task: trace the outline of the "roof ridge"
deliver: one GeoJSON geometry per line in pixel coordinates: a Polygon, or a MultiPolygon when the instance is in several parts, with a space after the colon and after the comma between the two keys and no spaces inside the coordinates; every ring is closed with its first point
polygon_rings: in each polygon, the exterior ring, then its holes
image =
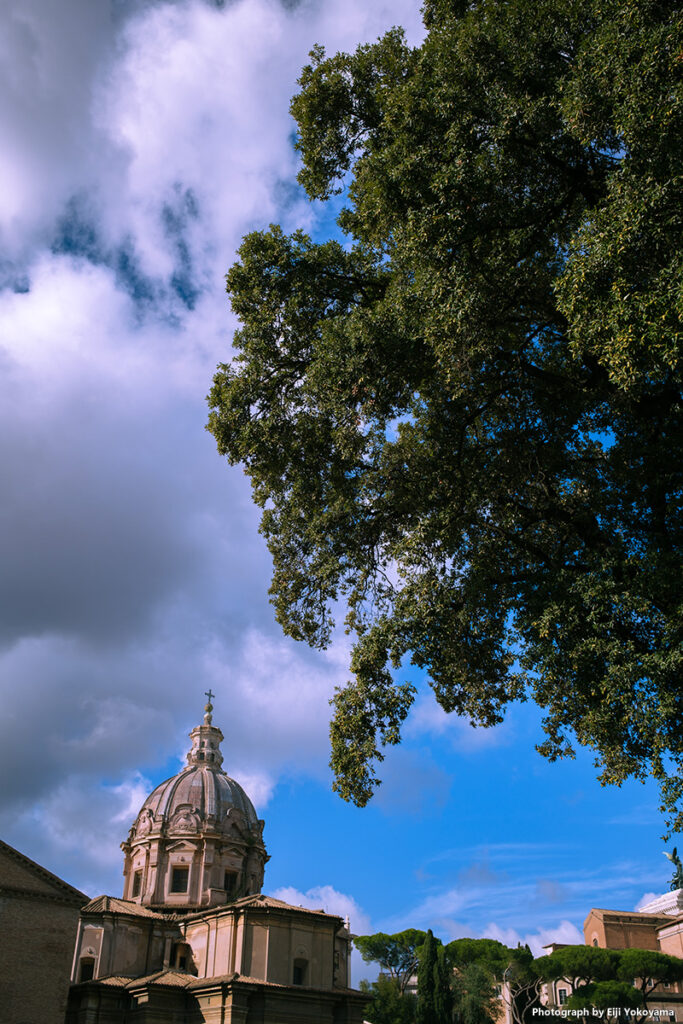
{"type": "Polygon", "coordinates": [[[63,890],[75,899],[83,900],[86,904],[90,898],[87,895],[59,877],[4,841],[0,840],[0,850],[19,862],[22,866],[27,867],[47,881],[63,890]]]}

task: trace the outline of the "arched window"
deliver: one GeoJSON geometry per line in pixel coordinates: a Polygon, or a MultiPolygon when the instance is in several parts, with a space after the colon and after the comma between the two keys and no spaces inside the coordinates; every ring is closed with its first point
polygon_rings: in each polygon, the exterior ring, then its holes
{"type": "Polygon", "coordinates": [[[181,970],[190,970],[192,965],[191,947],[186,943],[179,942],[174,944],[171,959],[171,966],[181,970]]]}
{"type": "Polygon", "coordinates": [[[293,985],[304,985],[308,982],[306,977],[307,973],[308,961],[302,958],[298,958],[294,960],[293,969],[293,985]]]}
{"type": "Polygon", "coordinates": [[[134,898],[140,895],[142,882],[142,870],[136,870],[133,876],[132,892],[131,893],[132,897],[134,898]]]}
{"type": "Polygon", "coordinates": [[[81,958],[79,965],[78,978],[78,982],[84,982],[93,979],[95,966],[95,958],[88,956],[81,958]]]}

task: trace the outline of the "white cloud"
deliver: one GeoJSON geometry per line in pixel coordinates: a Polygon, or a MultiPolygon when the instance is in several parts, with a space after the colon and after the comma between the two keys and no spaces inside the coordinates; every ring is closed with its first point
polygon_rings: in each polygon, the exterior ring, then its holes
{"type": "Polygon", "coordinates": [[[294,905],[314,909],[322,909],[325,913],[335,914],[343,918],[349,917],[351,931],[355,934],[368,934],[370,930],[370,920],[351,895],[337,891],[331,884],[312,887],[304,892],[293,887],[280,887],[271,894],[275,898],[294,905]]]}
{"type": "Polygon", "coordinates": [[[638,901],[634,908],[635,912],[641,911],[642,908],[662,894],[653,892],[645,892],[642,896],[638,901]]]}
{"type": "Polygon", "coordinates": [[[483,931],[481,937],[495,939],[510,947],[516,947],[519,943],[529,945],[534,956],[541,956],[548,952],[543,948],[551,943],[584,944],[584,936],[574,924],[564,919],[555,926],[523,934],[512,928],[503,928],[494,923],[490,923],[483,931]]]}
{"type": "Polygon", "coordinates": [[[514,726],[509,718],[499,726],[488,728],[474,727],[467,718],[446,712],[439,706],[431,692],[417,698],[404,728],[404,732],[407,737],[433,736],[446,737],[459,751],[474,752],[511,743],[515,737],[514,726]]]}

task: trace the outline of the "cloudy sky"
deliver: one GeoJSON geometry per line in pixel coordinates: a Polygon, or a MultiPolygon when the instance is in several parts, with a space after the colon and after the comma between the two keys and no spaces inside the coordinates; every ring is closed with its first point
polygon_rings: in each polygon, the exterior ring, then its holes
{"type": "Polygon", "coordinates": [[[244,784],[266,822],[268,892],[350,915],[357,932],[431,926],[443,938],[490,935],[512,942],[580,941],[578,930],[591,905],[632,910],[647,892],[663,891],[669,875],[654,787],[634,785],[607,791],[596,784],[590,758],[550,766],[532,751],[540,736],[533,708],[515,708],[503,726],[484,734],[443,713],[423,694],[407,726],[405,744],[386,758],[382,793],[363,811],[343,804],[330,790],[327,747],[328,701],[335,685],[346,680],[344,641],[320,655],[282,637],[267,602],[269,562],[243,473],[221,461],[205,428],[207,394],[216,363],[229,360],[234,322],[224,291],[224,277],[244,232],[275,222],[325,237],[332,220],[298,190],[288,104],[309,48],[350,49],[399,23],[415,43],[423,30],[414,0],[66,0],[26,0],[0,7],[0,651],[3,780],[0,822],[2,838],[92,895],[121,892],[121,841],[149,788],[178,769],[210,686],[216,694],[214,719],[225,732],[225,768],[244,784]]]}

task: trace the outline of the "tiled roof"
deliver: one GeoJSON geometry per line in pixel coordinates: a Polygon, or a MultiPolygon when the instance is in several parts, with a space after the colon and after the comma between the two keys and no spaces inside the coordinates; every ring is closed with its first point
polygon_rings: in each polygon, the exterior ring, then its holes
{"type": "MultiPolygon", "coordinates": [[[[198,978],[190,973],[169,969],[164,969],[143,977],[135,978],[120,976],[111,976],[96,979],[94,983],[119,988],[135,989],[147,986],[171,987],[198,990],[220,984],[235,983],[279,989],[292,989],[292,985],[285,985],[263,979],[232,973],[209,977],[198,978]]],[[[344,988],[324,989],[311,988],[310,991],[318,991],[327,993],[356,995],[360,994],[357,990],[344,988]]]]}
{"type": "Polygon", "coordinates": [[[83,907],[83,914],[115,913],[170,922],[182,920],[195,919],[200,916],[251,907],[258,909],[279,910],[340,920],[340,915],[330,914],[322,909],[314,909],[290,904],[272,897],[261,894],[257,894],[241,898],[231,903],[196,909],[187,914],[163,913],[141,905],[136,902],[105,895],[100,896],[92,900],[83,907]]]}
{"type": "Polygon", "coordinates": [[[267,987],[267,988],[284,989],[300,991],[313,991],[326,993],[360,995],[358,990],[343,988],[336,988],[330,989],[305,986],[298,986],[286,985],[249,976],[233,973],[231,974],[201,978],[191,978],[190,983],[187,987],[192,990],[196,990],[220,983],[235,983],[267,987]]]}
{"type": "Polygon", "coordinates": [[[171,916],[152,911],[134,902],[105,895],[101,895],[88,903],[83,909],[82,913],[102,913],[106,912],[123,914],[160,920],[175,919],[171,916]]]}
{"type": "Polygon", "coordinates": [[[262,907],[266,909],[278,909],[335,918],[339,919],[340,915],[330,914],[322,909],[314,909],[290,904],[272,897],[262,894],[258,894],[240,898],[227,906],[238,908],[251,906],[258,907],[262,907]]]}
{"type": "Polygon", "coordinates": [[[658,921],[677,920],[672,915],[644,913],[639,911],[618,910],[603,908],[591,908],[590,913],[606,914],[624,917],[624,916],[631,917],[642,918],[651,923],[658,921]]]}
{"type": "Polygon", "coordinates": [[[146,985],[159,986],[168,986],[182,988],[188,988],[192,982],[196,980],[195,976],[187,973],[170,969],[165,969],[144,977],[133,979],[127,979],[127,987],[130,989],[146,985]]]}

